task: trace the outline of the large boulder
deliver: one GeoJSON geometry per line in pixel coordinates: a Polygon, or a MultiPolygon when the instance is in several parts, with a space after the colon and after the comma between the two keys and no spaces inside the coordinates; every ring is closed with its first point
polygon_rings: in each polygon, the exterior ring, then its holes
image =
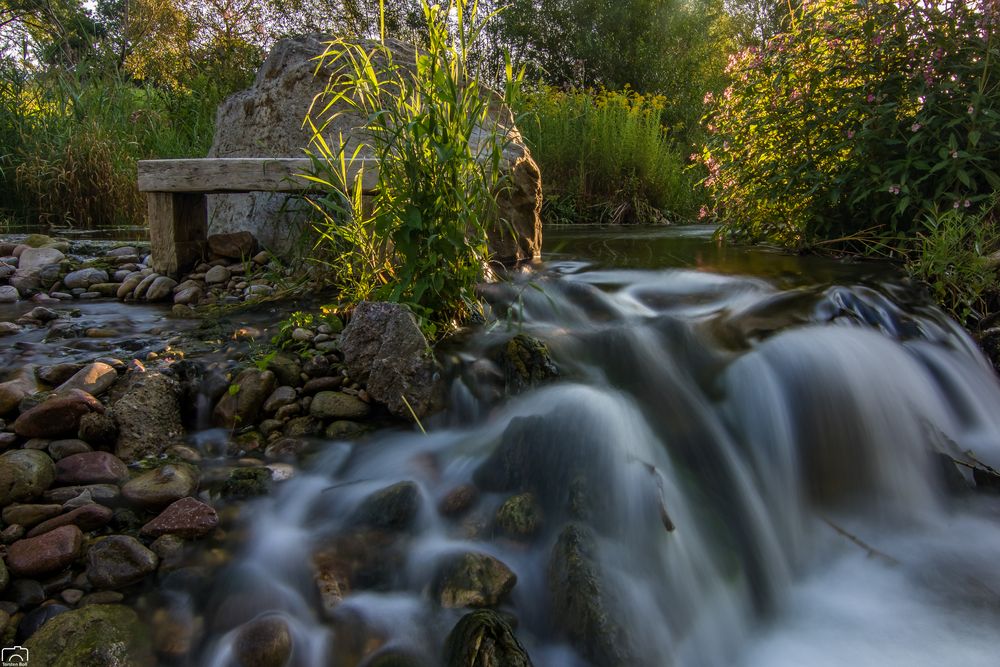
{"type": "MultiPolygon", "coordinates": [[[[303,120],[315,96],[321,92],[330,72],[322,71],[316,76],[316,58],[333,37],[315,34],[281,40],[274,46],[251,87],[228,98],[218,109],[214,142],[207,157],[302,157],[311,135],[303,126],[303,120]]],[[[541,245],[541,179],[539,170],[513,123],[505,122],[512,141],[505,152],[506,166],[510,171],[512,187],[504,189],[498,196],[500,216],[507,223],[498,225],[489,233],[490,246],[497,260],[508,263],[539,257],[541,245]]],[[[306,204],[275,192],[209,196],[209,231],[213,234],[249,230],[266,246],[285,252],[295,247],[308,227],[304,222],[310,209],[306,204]]],[[[331,146],[337,145],[341,133],[347,139],[349,155],[358,142],[358,127],[364,123],[364,117],[354,112],[345,114],[327,127],[324,134],[331,146]]],[[[394,62],[413,68],[414,47],[390,39],[394,62]]],[[[500,119],[510,119],[509,111],[497,109],[500,119]]],[[[486,131],[472,141],[486,139],[486,131]]]]}
{"type": "Polygon", "coordinates": [[[116,387],[121,397],[113,404],[113,413],[118,429],[115,453],[127,463],[149,455],[159,455],[184,434],[181,418],[180,396],[181,388],[176,380],[160,372],[132,370],[116,387]]]}
{"type": "Polygon", "coordinates": [[[98,667],[119,666],[142,667],[155,664],[150,647],[147,629],[143,626],[135,612],[125,606],[96,604],[63,613],[47,622],[24,645],[30,652],[31,664],[45,665],[49,667],[98,667]]]}
{"type": "Polygon", "coordinates": [[[444,386],[439,367],[411,312],[403,305],[379,302],[362,302],[355,309],[350,322],[341,336],[341,350],[350,377],[363,384],[371,397],[385,404],[394,415],[411,419],[410,409],[419,418],[431,413],[440,408],[443,402],[444,386]]]}
{"type": "Polygon", "coordinates": [[[532,667],[532,663],[524,648],[514,635],[509,623],[497,612],[487,609],[480,609],[466,615],[458,622],[449,635],[445,644],[445,667],[532,667]]]}

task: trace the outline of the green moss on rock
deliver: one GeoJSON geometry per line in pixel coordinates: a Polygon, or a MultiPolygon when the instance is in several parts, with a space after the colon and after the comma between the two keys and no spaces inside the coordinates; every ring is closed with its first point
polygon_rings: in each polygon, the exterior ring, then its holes
{"type": "Polygon", "coordinates": [[[30,651],[31,663],[51,667],[144,667],[154,664],[149,641],[147,628],[142,624],[134,611],[122,605],[89,605],[73,611],[66,612],[50,620],[24,644],[30,651]]]}

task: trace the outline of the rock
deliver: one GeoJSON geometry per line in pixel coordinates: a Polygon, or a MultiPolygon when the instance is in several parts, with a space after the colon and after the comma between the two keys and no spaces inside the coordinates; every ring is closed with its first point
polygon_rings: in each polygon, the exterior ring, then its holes
{"type": "Polygon", "coordinates": [[[0,337],[5,336],[12,335],[17,333],[22,329],[19,325],[13,322],[0,322],[0,337]]]}
{"type": "Polygon", "coordinates": [[[121,388],[121,397],[113,405],[114,418],[118,428],[116,454],[125,461],[130,462],[149,455],[159,455],[184,434],[180,413],[180,385],[176,380],[158,371],[146,371],[132,370],[118,384],[121,388]]]}
{"type": "Polygon", "coordinates": [[[321,391],[328,391],[335,390],[341,387],[344,381],[343,376],[337,375],[310,379],[303,385],[302,390],[303,395],[312,395],[321,391]]]}
{"type": "Polygon", "coordinates": [[[48,667],[149,667],[155,663],[149,646],[148,632],[131,609],[118,605],[93,604],[61,614],[48,622],[24,644],[30,653],[30,664],[44,665],[48,667]]]}
{"type": "Polygon", "coordinates": [[[292,654],[293,640],[287,623],[281,616],[270,614],[250,621],[238,629],[233,644],[233,652],[240,667],[286,667],[292,654]]]}
{"type": "Polygon", "coordinates": [[[63,484],[79,485],[102,484],[108,483],[117,484],[127,479],[129,475],[127,467],[124,462],[112,454],[102,451],[96,451],[76,454],[67,457],[57,462],[56,467],[56,480],[63,484]]]}
{"type": "MultiPolygon", "coordinates": [[[[0,557],[0,592],[5,591],[9,583],[9,574],[7,570],[6,565],[2,557],[0,557]]],[[[4,631],[3,624],[0,624],[0,636],[2,636],[4,631]]]]}
{"type": "Polygon", "coordinates": [[[99,447],[113,447],[118,435],[118,428],[112,415],[93,412],[81,417],[77,435],[81,440],[99,447]]]}
{"type": "Polygon", "coordinates": [[[247,425],[255,423],[259,412],[265,401],[275,389],[276,377],[272,371],[260,371],[256,369],[246,369],[239,374],[229,390],[215,407],[214,416],[217,423],[228,428],[238,425],[247,425]]]}
{"type": "Polygon", "coordinates": [[[195,538],[204,536],[211,532],[218,526],[219,520],[216,511],[211,507],[193,498],[187,497],[176,501],[170,505],[154,519],[142,527],[140,533],[155,537],[170,534],[186,538],[195,538]]]}
{"type": "Polygon", "coordinates": [[[551,358],[548,347],[539,339],[523,334],[517,334],[502,346],[497,356],[497,362],[504,374],[506,389],[509,394],[516,394],[558,377],[558,370],[551,358]]]}
{"type": "Polygon", "coordinates": [[[64,439],[50,442],[48,449],[51,457],[57,461],[73,455],[92,451],[92,449],[85,441],[78,439],[64,439]]]}
{"type": "Polygon", "coordinates": [[[91,293],[95,293],[106,298],[115,298],[120,287],[121,283],[119,282],[106,282],[104,283],[98,283],[93,285],[89,288],[91,293]]]}
{"type": "MultiPolygon", "coordinates": [[[[295,439],[313,437],[319,436],[323,431],[323,423],[318,418],[311,416],[304,416],[290,419],[283,429],[283,435],[287,438],[295,439]]],[[[296,406],[286,406],[289,407],[298,407],[296,406]]]]}
{"type": "Polygon", "coordinates": [[[442,607],[449,608],[472,607],[488,607],[497,605],[513,588],[517,581],[517,577],[504,563],[489,555],[476,552],[466,552],[447,558],[440,568],[433,584],[435,595],[442,607]]]}
{"type": "Polygon", "coordinates": [[[267,362],[267,369],[274,373],[280,385],[297,386],[300,382],[300,376],[302,372],[301,364],[296,356],[286,352],[280,352],[267,362]]]}
{"type": "Polygon", "coordinates": [[[117,486],[110,484],[95,484],[93,485],[69,486],[50,489],[43,494],[43,498],[49,502],[63,503],[64,504],[82,496],[89,502],[98,502],[102,504],[113,504],[118,500],[120,493],[117,486]]]}
{"type": "Polygon", "coordinates": [[[516,538],[529,538],[537,534],[541,527],[542,521],[542,513],[534,494],[529,492],[516,495],[507,499],[497,510],[495,521],[498,528],[506,535],[516,538]]]}
{"type": "Polygon", "coordinates": [[[0,383],[0,416],[8,414],[15,410],[24,398],[34,393],[38,390],[31,367],[26,367],[19,370],[13,379],[0,383]]]}
{"type": "Polygon", "coordinates": [[[158,564],[158,557],[133,537],[122,535],[113,535],[99,540],[90,547],[87,553],[87,578],[98,589],[118,589],[138,582],[155,571],[158,564]]]}
{"type": "Polygon", "coordinates": [[[169,570],[174,570],[182,567],[185,553],[185,540],[177,535],[168,533],[157,537],[150,545],[150,549],[160,558],[159,573],[169,570]]]}
{"type": "Polygon", "coordinates": [[[38,536],[17,541],[9,547],[6,562],[11,573],[20,577],[30,577],[51,573],[62,569],[70,564],[79,556],[82,545],[83,536],[79,528],[73,525],[66,525],[38,536]]]}
{"type": "Polygon", "coordinates": [[[20,298],[20,293],[14,286],[8,285],[0,285],[0,303],[16,303],[20,298]]]}
{"type": "Polygon", "coordinates": [[[263,408],[264,412],[269,414],[273,413],[283,406],[294,403],[297,399],[297,395],[294,387],[287,386],[281,386],[274,390],[264,403],[263,408]]]}
{"type": "MultiPolygon", "coordinates": [[[[228,98],[219,108],[214,143],[207,157],[298,157],[310,143],[310,136],[302,122],[315,96],[320,92],[330,72],[315,73],[315,59],[332,36],[315,34],[280,40],[259,70],[252,88],[228,98]]],[[[498,196],[499,215],[510,224],[497,224],[489,236],[495,259],[507,263],[538,257],[541,245],[541,181],[538,168],[512,122],[510,110],[497,109],[495,118],[507,129],[510,142],[504,151],[502,167],[510,172],[512,185],[498,196]]],[[[307,227],[310,211],[301,202],[269,192],[233,195],[213,195],[208,198],[208,217],[211,233],[248,229],[266,246],[281,253],[293,248],[307,227]]],[[[338,145],[341,132],[347,143],[346,151],[351,154],[358,142],[358,129],[365,117],[342,104],[336,108],[342,114],[326,127],[327,140],[338,145]]],[[[414,69],[415,55],[413,47],[397,40],[388,40],[395,63],[414,69]]],[[[478,129],[473,135],[471,149],[475,153],[483,140],[493,134],[478,129]]],[[[486,125],[492,127],[492,118],[486,125]]]]}
{"type": "Polygon", "coordinates": [[[2,517],[4,524],[18,524],[30,528],[46,520],[59,515],[63,509],[61,504],[14,504],[3,508],[2,517]]]}
{"type": "Polygon", "coordinates": [[[244,499],[268,494],[271,480],[270,471],[266,468],[260,467],[256,468],[239,468],[232,470],[228,478],[223,484],[220,490],[221,497],[232,499],[244,499]]]}
{"type": "Polygon", "coordinates": [[[14,429],[17,434],[26,438],[54,438],[77,435],[80,419],[87,413],[104,411],[104,406],[91,395],[78,389],[71,389],[61,394],[54,396],[20,415],[14,423],[14,429]]]}
{"type": "Polygon", "coordinates": [[[475,503],[478,499],[479,495],[478,489],[473,484],[463,484],[451,490],[438,502],[438,509],[439,513],[446,517],[457,517],[469,510],[475,503]]]}
{"type": "Polygon", "coordinates": [[[243,231],[233,233],[215,234],[208,236],[207,240],[210,252],[215,255],[222,257],[243,261],[256,255],[258,246],[256,239],[251,232],[243,231]]]}
{"type": "Polygon", "coordinates": [[[194,616],[191,610],[179,605],[166,608],[159,608],[154,612],[151,623],[153,647],[157,653],[166,659],[168,663],[173,664],[179,663],[183,657],[189,654],[194,646],[203,625],[201,617],[194,616]]]}
{"type": "Polygon", "coordinates": [[[205,275],[205,282],[210,285],[227,283],[230,279],[231,273],[229,269],[223,266],[213,266],[205,275]]]}
{"type": "Polygon", "coordinates": [[[64,514],[59,515],[41,523],[27,533],[27,537],[32,538],[63,526],[70,525],[75,525],[83,531],[91,531],[102,527],[111,521],[114,512],[109,508],[95,503],[90,503],[64,514]]]}
{"type": "Polygon", "coordinates": [[[28,248],[22,252],[19,258],[18,269],[18,274],[24,275],[38,272],[43,268],[47,266],[58,264],[65,259],[65,255],[57,249],[53,248],[28,248]]]}
{"type": "Polygon", "coordinates": [[[21,645],[51,619],[70,610],[68,607],[58,604],[49,604],[44,606],[36,608],[24,616],[19,624],[17,632],[14,638],[17,644],[21,645]]]}
{"type": "Polygon", "coordinates": [[[348,523],[354,525],[390,531],[401,531],[408,530],[414,522],[420,509],[420,498],[418,486],[413,481],[403,481],[384,488],[368,496],[356,509],[348,523]]]}
{"type": "Polygon", "coordinates": [[[193,286],[177,291],[174,295],[174,303],[181,305],[196,304],[202,299],[203,292],[200,286],[193,286]]]}
{"type": "MultiPolygon", "coordinates": [[[[269,445],[265,450],[265,455],[270,459],[293,459],[299,456],[309,448],[309,442],[301,438],[293,437],[280,437],[269,445]]],[[[310,417],[311,422],[304,423],[304,427],[308,427],[310,423],[314,423],[316,420],[310,417]]],[[[303,427],[296,426],[294,430],[302,430],[303,427]]]]}
{"type": "Polygon", "coordinates": [[[116,293],[117,299],[125,299],[133,294],[140,283],[144,281],[145,277],[140,273],[136,272],[131,274],[123,280],[116,293]]]}
{"type": "Polygon", "coordinates": [[[358,438],[368,432],[369,426],[348,420],[336,420],[327,425],[324,434],[326,438],[336,440],[350,440],[358,438]]]}
{"type": "Polygon", "coordinates": [[[156,280],[161,277],[160,274],[154,272],[143,277],[136,287],[132,295],[134,299],[143,299],[149,289],[156,280]]]}
{"type": "Polygon", "coordinates": [[[68,273],[62,280],[63,284],[69,289],[80,288],[88,288],[92,285],[99,283],[107,283],[109,279],[108,273],[103,270],[95,268],[85,268],[68,273]]]}
{"type": "Polygon", "coordinates": [[[369,405],[355,396],[339,392],[329,391],[321,391],[314,396],[309,408],[310,414],[314,417],[321,419],[358,419],[366,417],[372,411],[369,405]]]}
{"type": "Polygon", "coordinates": [[[55,479],[55,467],[50,457],[42,451],[26,449],[8,451],[0,455],[0,507],[5,507],[13,502],[18,502],[38,496],[50,486],[55,479]]]}
{"type": "Polygon", "coordinates": [[[533,667],[524,648],[516,638],[509,624],[499,613],[488,609],[480,609],[463,616],[449,634],[445,642],[445,667],[533,667]]]}
{"type": "Polygon", "coordinates": [[[29,248],[40,248],[44,246],[49,246],[56,243],[55,239],[47,235],[41,234],[30,234],[23,240],[23,245],[29,248]]]}
{"type": "Polygon", "coordinates": [[[198,489],[199,476],[196,468],[185,464],[169,464],[141,474],[135,477],[122,486],[122,494],[125,499],[146,509],[156,509],[164,507],[194,493],[198,489]]]}
{"type": "Polygon", "coordinates": [[[36,371],[36,375],[39,380],[51,386],[59,386],[66,382],[83,368],[85,364],[67,363],[61,363],[53,365],[41,367],[36,371]]]}
{"type": "Polygon", "coordinates": [[[614,589],[604,582],[595,556],[596,546],[590,530],[578,524],[570,524],[563,529],[553,549],[548,568],[547,580],[553,621],[558,629],[567,636],[578,652],[592,664],[613,667],[626,667],[641,663],[634,655],[631,639],[625,628],[618,623],[615,612],[617,603],[614,589]]]}
{"type": "Polygon", "coordinates": [[[27,579],[15,579],[10,585],[9,591],[5,597],[14,603],[15,609],[10,611],[16,611],[16,609],[24,609],[36,606],[45,600],[45,593],[41,585],[38,581],[27,579]]]}
{"type": "Polygon", "coordinates": [[[145,295],[146,301],[153,302],[162,301],[173,297],[173,289],[178,283],[168,276],[160,276],[151,283],[146,291],[145,295]]]}
{"type": "Polygon", "coordinates": [[[385,404],[394,415],[412,420],[411,408],[419,419],[440,408],[443,404],[444,386],[439,367],[411,312],[403,305],[377,302],[361,302],[355,309],[350,322],[341,336],[340,346],[349,375],[358,382],[364,384],[369,395],[376,400],[385,404]]]}

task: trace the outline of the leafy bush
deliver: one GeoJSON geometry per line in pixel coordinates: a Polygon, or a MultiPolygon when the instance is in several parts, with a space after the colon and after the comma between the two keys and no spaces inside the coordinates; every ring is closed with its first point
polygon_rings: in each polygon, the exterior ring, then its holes
{"type": "Polygon", "coordinates": [[[969,214],[963,208],[947,210],[937,215],[929,214],[922,219],[923,228],[918,234],[919,240],[916,252],[912,253],[908,265],[909,272],[928,285],[936,301],[952,312],[961,321],[980,320],[985,313],[996,284],[996,263],[990,256],[1000,248],[1000,235],[992,218],[995,202],[993,197],[992,205],[979,214],[969,214]]]}
{"type": "Polygon", "coordinates": [[[521,128],[541,169],[546,185],[545,219],[551,222],[595,222],[608,223],[651,222],[692,217],[698,206],[692,180],[686,173],[682,153],[659,122],[665,101],[662,96],[644,96],[633,91],[575,91],[566,93],[547,88],[526,97],[526,113],[521,128]]]}
{"type": "Polygon", "coordinates": [[[891,254],[913,248],[927,216],[953,226],[957,218],[941,218],[941,210],[956,209],[975,214],[1000,184],[1000,102],[994,68],[1000,54],[996,38],[998,18],[989,5],[980,8],[964,2],[925,3],[882,0],[808,0],[791,14],[787,31],[772,38],[762,50],[749,49],[732,57],[729,70],[734,82],[712,105],[705,122],[709,136],[701,156],[709,175],[704,182],[713,196],[713,208],[704,212],[719,217],[725,232],[738,237],[799,246],[830,240],[891,254]]]}
{"type": "Polygon", "coordinates": [[[510,139],[495,105],[512,108],[521,79],[507,66],[505,91],[496,99],[481,86],[482,77],[467,64],[466,55],[486,24],[477,14],[477,4],[456,0],[444,7],[422,3],[427,29],[426,49],[415,53],[415,69],[395,61],[393,51],[386,43],[362,44],[342,39],[331,42],[318,64],[332,72],[324,91],[318,96],[306,120],[313,132],[312,154],[325,195],[311,199],[320,215],[318,257],[333,269],[333,279],[348,302],[369,298],[406,303],[428,324],[450,326],[476,309],[474,291],[487,262],[486,227],[496,217],[494,192],[504,185],[503,152],[510,139]],[[342,140],[331,147],[322,134],[332,121],[350,111],[365,118],[362,143],[351,154],[342,140]],[[376,190],[369,203],[362,193],[363,174],[354,172],[361,155],[374,156],[379,164],[376,190]]]}

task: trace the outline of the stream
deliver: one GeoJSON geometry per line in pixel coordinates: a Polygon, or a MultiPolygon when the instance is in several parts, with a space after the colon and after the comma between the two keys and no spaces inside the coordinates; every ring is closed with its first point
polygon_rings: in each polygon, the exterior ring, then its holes
{"type": "Polygon", "coordinates": [[[428,665],[443,664],[442,645],[464,611],[439,605],[441,567],[467,551],[493,556],[517,576],[499,605],[536,667],[641,666],[996,665],[1000,634],[1000,496],[973,489],[971,468],[954,466],[947,457],[1000,468],[1000,390],[996,374],[966,333],[889,267],[718,246],[707,227],[690,228],[547,230],[545,263],[484,291],[499,324],[478,331],[454,351],[450,410],[425,424],[427,433],[392,430],[360,443],[327,441],[301,474],[252,506],[243,543],[230,564],[208,584],[163,580],[161,594],[180,612],[205,614],[207,638],[196,664],[233,666],[238,626],[264,614],[281,614],[291,627],[295,666],[355,664],[350,655],[371,655],[362,664],[412,664],[375,660],[390,650],[428,665]],[[373,492],[410,482],[412,517],[363,569],[337,606],[324,612],[313,574],[315,554],[358,537],[358,509],[373,492]],[[483,352],[516,330],[546,342],[561,376],[502,403],[485,394],[483,352]],[[515,537],[498,528],[493,515],[512,495],[528,492],[534,504],[529,528],[515,537]],[[477,493],[457,517],[438,510],[461,487],[477,493]]]}

